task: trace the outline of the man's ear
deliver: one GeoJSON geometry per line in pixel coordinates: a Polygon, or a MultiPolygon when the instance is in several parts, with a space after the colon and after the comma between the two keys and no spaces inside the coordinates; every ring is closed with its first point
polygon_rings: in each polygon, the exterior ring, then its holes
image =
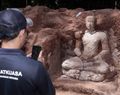
{"type": "Polygon", "coordinates": [[[25,29],[22,29],[19,33],[19,37],[22,38],[25,34],[25,29]]]}

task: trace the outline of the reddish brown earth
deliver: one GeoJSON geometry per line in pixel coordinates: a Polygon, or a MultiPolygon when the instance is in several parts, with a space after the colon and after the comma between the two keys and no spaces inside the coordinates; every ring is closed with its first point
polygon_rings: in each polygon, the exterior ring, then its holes
{"type": "MultiPolygon", "coordinates": [[[[60,76],[61,72],[61,64],[63,61],[65,57],[66,51],[66,46],[71,47],[71,50],[73,50],[75,41],[74,32],[78,31],[82,31],[83,34],[85,29],[85,24],[84,20],[87,15],[95,15],[97,19],[97,24],[96,29],[102,31],[106,30],[109,38],[109,44],[111,51],[112,56],[114,60],[114,63],[116,67],[119,76],[120,64],[120,11],[116,9],[105,9],[89,11],[85,11],[82,9],[69,10],[65,8],[63,8],[55,10],[42,6],[38,6],[32,7],[29,6],[25,8],[24,7],[23,11],[26,16],[31,18],[34,22],[34,26],[28,30],[30,31],[26,45],[25,44],[27,54],[31,53],[31,50],[33,45],[37,45],[41,46],[44,53],[42,55],[46,61],[45,61],[49,66],[49,73],[53,79],[60,76]],[[68,43],[71,39],[73,41],[72,46],[68,43]],[[76,16],[79,12],[83,12],[80,16],[76,17],[76,16]]],[[[54,84],[57,90],[57,95],[120,95],[120,79],[118,75],[113,81],[109,82],[93,83],[95,82],[86,82],[74,80],[54,79],[54,84]]]]}

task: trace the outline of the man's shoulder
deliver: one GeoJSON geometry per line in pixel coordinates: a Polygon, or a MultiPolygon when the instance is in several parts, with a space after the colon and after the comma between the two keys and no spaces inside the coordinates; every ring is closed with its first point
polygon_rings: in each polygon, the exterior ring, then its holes
{"type": "Polygon", "coordinates": [[[38,61],[28,57],[26,57],[27,63],[30,65],[37,66],[41,66],[42,64],[42,62],[38,61]]]}
{"type": "MultiPolygon", "coordinates": [[[[30,73],[29,74],[30,70],[33,74],[34,75],[35,73],[35,76],[38,72],[42,73],[44,70],[45,69],[41,62],[35,60],[31,58],[27,58],[26,56],[26,59],[24,61],[22,65],[23,65],[23,66],[22,70],[26,71],[29,75],[30,73]]],[[[31,77],[33,77],[32,75],[31,77]]]]}
{"type": "Polygon", "coordinates": [[[33,69],[33,70],[37,70],[40,67],[40,68],[43,67],[42,62],[35,60],[29,57],[25,57],[25,56],[20,59],[19,59],[19,61],[24,70],[26,68],[26,69],[31,69],[32,70],[33,69]],[[21,61],[20,61],[21,60],[21,61]]]}

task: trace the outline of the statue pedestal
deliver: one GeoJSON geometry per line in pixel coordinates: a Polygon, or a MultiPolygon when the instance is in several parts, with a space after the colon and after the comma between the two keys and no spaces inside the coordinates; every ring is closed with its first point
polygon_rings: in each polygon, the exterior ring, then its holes
{"type": "MultiPolygon", "coordinates": [[[[68,95],[73,95],[72,93],[76,93],[75,95],[116,95],[118,94],[114,94],[117,90],[118,86],[117,88],[117,83],[113,81],[114,82],[96,82],[80,81],[72,79],[63,78],[62,80],[62,78],[58,78],[54,83],[55,86],[58,92],[62,91],[66,93],[67,93],[67,92],[71,94],[68,95]]],[[[62,95],[67,95],[63,93],[62,95]]]]}

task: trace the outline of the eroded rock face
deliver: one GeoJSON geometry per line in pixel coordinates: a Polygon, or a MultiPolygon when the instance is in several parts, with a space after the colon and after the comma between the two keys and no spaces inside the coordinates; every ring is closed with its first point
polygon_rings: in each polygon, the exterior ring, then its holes
{"type": "MultiPolygon", "coordinates": [[[[31,7],[29,6],[24,9],[23,10],[26,16],[32,18],[34,22],[34,26],[28,30],[31,32],[28,38],[28,42],[30,43],[30,46],[26,44],[29,48],[31,48],[33,44],[36,44],[41,46],[48,49],[49,52],[51,48],[54,52],[54,48],[56,45],[54,42],[55,40],[59,40],[60,42],[61,59],[58,59],[62,61],[65,59],[66,53],[65,48],[67,48],[71,47],[70,53],[74,47],[75,41],[74,32],[78,31],[82,31],[84,34],[84,30],[86,29],[84,20],[87,15],[90,15],[94,13],[97,19],[97,25],[96,29],[99,30],[107,30],[108,32],[111,51],[115,57],[115,62],[118,66],[119,63],[116,60],[119,50],[119,34],[120,36],[119,29],[119,22],[120,16],[119,18],[120,11],[118,10],[107,9],[94,11],[84,11],[83,9],[69,10],[68,10],[64,8],[56,10],[53,10],[46,7],[40,6],[31,7]],[[54,43],[53,45],[48,45],[45,43],[54,43]],[[78,16],[77,16],[79,12],[83,12],[78,16]],[[70,43],[72,44],[70,47],[70,43]],[[66,47],[67,46],[69,47],[66,47]]],[[[26,51],[28,52],[28,51],[30,52],[31,50],[30,49],[26,51]]],[[[72,56],[75,54],[70,55],[72,56]]],[[[50,64],[52,64],[51,61],[50,64]]],[[[67,54],[68,55],[69,57],[69,54],[67,54]]]]}
{"type": "MultiPolygon", "coordinates": [[[[93,14],[93,11],[97,19],[97,23],[96,30],[98,30],[102,31],[107,30],[108,38],[108,39],[110,50],[113,60],[112,60],[114,64],[118,74],[119,76],[120,62],[120,31],[120,11],[118,10],[108,9],[89,11],[85,11],[82,9],[69,10],[65,8],[58,9],[56,10],[50,9],[46,7],[42,6],[38,6],[32,7],[29,6],[24,9],[23,10],[24,14],[28,17],[32,18],[34,22],[34,26],[28,30],[30,31],[28,38],[28,42],[25,46],[28,48],[26,50],[27,54],[31,53],[32,47],[34,45],[38,45],[42,47],[43,54],[42,56],[44,60],[45,63],[43,64],[48,64],[49,66],[49,72],[53,78],[54,74],[55,76],[59,76],[61,73],[61,63],[66,59],[72,57],[70,56],[75,56],[73,50],[75,46],[75,40],[74,33],[77,31],[82,31],[81,35],[82,34],[83,34],[86,29],[85,25],[85,21],[84,21],[86,16],[93,14]],[[83,12],[78,16],[77,16],[79,12],[83,12]]],[[[109,86],[106,91],[102,91],[105,90],[98,86],[98,88],[102,89],[101,91],[100,89],[100,93],[105,93],[101,95],[119,95],[119,82],[120,78],[116,76],[114,81],[110,76],[110,78],[113,82],[111,83],[116,87],[112,89],[110,85],[112,84],[107,84],[109,85],[109,86]]],[[[93,90],[96,90],[97,87],[95,85],[95,89],[94,87],[93,90]]],[[[100,94],[95,94],[95,95],[99,95],[100,94]]],[[[99,93],[99,91],[97,92],[98,93],[99,93]]]]}

